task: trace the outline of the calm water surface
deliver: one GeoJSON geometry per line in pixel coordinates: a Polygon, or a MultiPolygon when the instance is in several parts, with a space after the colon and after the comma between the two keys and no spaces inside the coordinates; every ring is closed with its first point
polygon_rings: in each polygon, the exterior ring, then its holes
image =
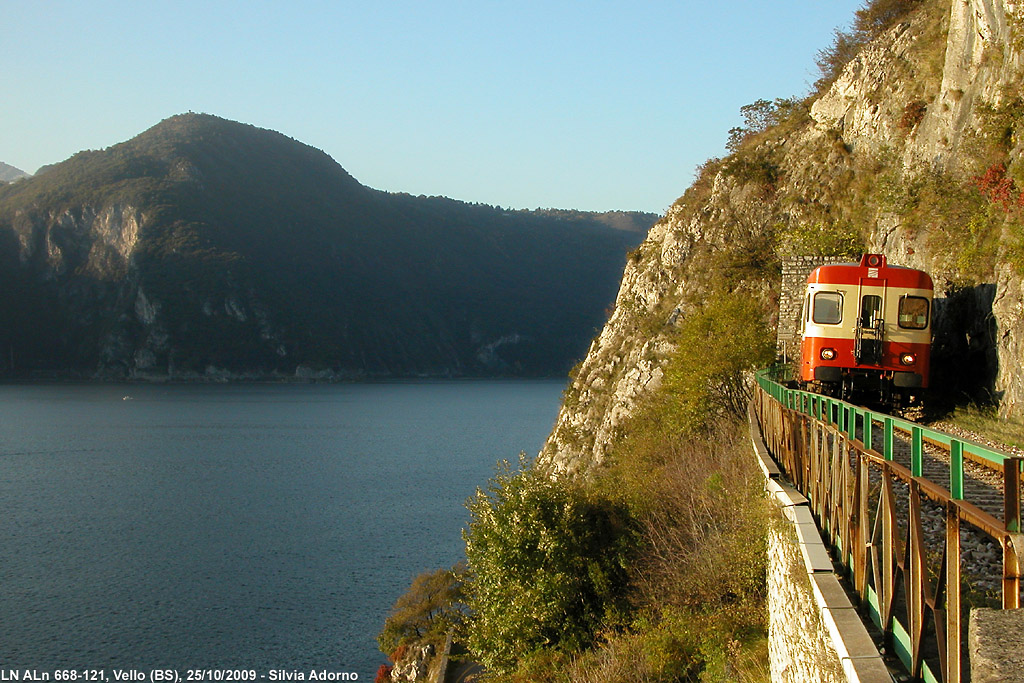
{"type": "Polygon", "coordinates": [[[0,666],[7,668],[170,668],[231,667],[346,671],[370,681],[383,660],[373,641],[391,605],[419,571],[451,566],[463,556],[460,532],[468,516],[462,503],[493,474],[495,461],[537,452],[554,422],[564,381],[446,382],[342,385],[98,386],[0,386],[0,666]]]}

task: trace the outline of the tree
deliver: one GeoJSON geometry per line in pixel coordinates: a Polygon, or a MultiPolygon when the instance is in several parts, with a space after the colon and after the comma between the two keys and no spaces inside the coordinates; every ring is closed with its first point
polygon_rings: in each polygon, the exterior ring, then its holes
{"type": "Polygon", "coordinates": [[[389,655],[402,645],[410,642],[430,639],[442,640],[449,630],[461,623],[464,617],[464,605],[463,582],[465,567],[460,564],[449,570],[440,569],[433,572],[425,572],[417,576],[406,593],[399,597],[393,606],[382,631],[377,638],[381,651],[389,655]]]}
{"type": "Polygon", "coordinates": [[[774,126],[778,125],[798,112],[801,104],[797,99],[793,98],[786,99],[778,98],[773,101],[761,99],[741,107],[740,112],[744,120],[744,126],[730,129],[727,147],[731,152],[737,152],[746,140],[774,126]]]}
{"type": "Polygon", "coordinates": [[[467,503],[472,520],[464,533],[469,570],[469,602],[472,615],[468,630],[468,643],[476,655],[491,671],[508,671],[521,659],[543,647],[575,652],[592,644],[595,631],[624,607],[622,595],[627,580],[626,565],[632,541],[625,511],[606,500],[588,496],[576,483],[552,479],[527,466],[521,454],[521,471],[515,473],[506,461],[494,478],[467,503]]]}

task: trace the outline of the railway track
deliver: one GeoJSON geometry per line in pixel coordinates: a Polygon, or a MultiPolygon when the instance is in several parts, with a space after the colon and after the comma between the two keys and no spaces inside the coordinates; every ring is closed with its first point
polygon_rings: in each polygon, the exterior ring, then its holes
{"type": "MultiPolygon", "coordinates": [[[[902,535],[909,536],[910,481],[926,481],[931,485],[920,487],[922,539],[933,565],[942,553],[946,530],[946,507],[952,499],[965,501],[975,513],[960,529],[960,554],[964,580],[970,585],[972,601],[984,601],[998,605],[998,592],[1003,583],[1006,556],[998,539],[1005,529],[1020,529],[1021,476],[1009,477],[1016,490],[1007,496],[1005,484],[1007,479],[1006,464],[1021,456],[1020,450],[983,440],[957,430],[955,435],[947,434],[941,441],[933,436],[936,430],[923,427],[918,437],[909,419],[891,425],[891,443],[887,445],[885,421],[888,416],[880,416],[866,409],[851,411],[847,418],[851,423],[840,426],[840,418],[833,416],[832,423],[836,428],[822,432],[828,448],[834,448],[832,439],[849,437],[851,444],[849,469],[854,472],[862,456],[877,464],[887,461],[893,465],[887,471],[894,487],[895,523],[902,535]],[[959,443],[960,465],[957,469],[952,465],[951,442],[959,443]],[[864,420],[870,420],[869,443],[865,439],[864,420]],[[918,452],[915,465],[915,438],[919,439],[918,452]]],[[[885,467],[869,467],[869,483],[872,500],[879,498],[885,467]]],[[[878,511],[871,511],[872,522],[877,519],[878,511]]]]}
{"type": "MultiPolygon", "coordinates": [[[[1005,502],[1003,470],[998,464],[987,460],[965,459],[963,463],[963,496],[992,516],[999,518],[1003,515],[1005,502]]],[[[942,444],[922,437],[923,444],[922,471],[921,476],[930,481],[941,483],[949,482],[951,461],[949,450],[942,444]]],[[[895,428],[898,436],[895,460],[910,470],[912,464],[912,435],[908,430],[895,428]]],[[[881,451],[881,435],[873,439],[872,450],[881,451]]],[[[1014,455],[1008,447],[1000,453],[1008,458],[1014,455]]],[[[999,451],[998,446],[991,444],[986,448],[999,451]]]]}
{"type": "MultiPolygon", "coordinates": [[[[960,554],[964,581],[971,587],[971,600],[998,604],[998,592],[1002,584],[1003,550],[990,534],[972,525],[966,525],[960,529],[960,554]]],[[[1006,513],[1006,497],[1003,468],[988,460],[971,458],[963,461],[962,493],[964,498],[995,519],[1002,520],[1006,513]]],[[[936,563],[941,552],[946,522],[942,499],[925,493],[921,522],[932,565],[936,563]]],[[[951,458],[948,446],[923,437],[920,477],[938,484],[951,482],[951,458]]],[[[911,472],[913,467],[913,436],[910,430],[894,427],[893,461],[911,472]]],[[[898,523],[903,529],[909,522],[908,483],[896,482],[898,523]]],[[[961,440],[1000,453],[1008,458],[1018,455],[1012,448],[991,442],[982,445],[976,435],[959,432],[961,440]]],[[[884,448],[883,422],[874,420],[870,449],[881,454],[884,448]]],[[[876,470],[872,479],[872,488],[880,486],[881,472],[876,470]]],[[[857,438],[863,440],[863,424],[857,427],[857,438]]],[[[1020,500],[1020,484],[1018,480],[1017,500],[1020,500]]]]}

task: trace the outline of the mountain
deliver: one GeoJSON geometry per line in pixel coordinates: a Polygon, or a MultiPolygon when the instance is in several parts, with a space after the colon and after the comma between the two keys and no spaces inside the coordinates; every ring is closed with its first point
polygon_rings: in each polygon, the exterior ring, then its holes
{"type": "MultiPolygon", "coordinates": [[[[666,382],[666,369],[679,352],[680,331],[700,314],[711,314],[705,303],[739,298],[756,301],[769,324],[776,323],[781,261],[794,255],[855,257],[864,251],[886,253],[890,263],[928,270],[936,285],[932,386],[947,400],[995,402],[1004,418],[1024,418],[1024,170],[1024,53],[1021,42],[1024,14],[1007,0],[870,0],[857,13],[855,26],[821,54],[822,79],[807,98],[760,100],[741,109],[746,123],[730,132],[730,155],[704,163],[696,180],[657,223],[627,263],[613,313],[574,376],[555,427],[542,452],[539,463],[554,472],[586,471],[613,456],[620,433],[666,382]]],[[[714,348],[731,346],[735,340],[708,335],[705,344],[714,348]]]]}
{"type": "Polygon", "coordinates": [[[23,178],[29,177],[29,174],[17,168],[2,162],[0,162],[0,182],[11,182],[23,178]]]}
{"type": "Polygon", "coordinates": [[[561,374],[582,355],[611,302],[626,252],[640,240],[654,216],[629,214],[631,230],[621,230],[622,216],[514,211],[438,198],[385,193],[362,186],[327,154],[280,134],[208,115],[190,114],[169,118],[129,141],[101,151],[82,152],[32,178],[0,188],[0,288],[13,294],[0,300],[0,368],[12,375],[54,374],[112,378],[446,376],[561,374]]]}

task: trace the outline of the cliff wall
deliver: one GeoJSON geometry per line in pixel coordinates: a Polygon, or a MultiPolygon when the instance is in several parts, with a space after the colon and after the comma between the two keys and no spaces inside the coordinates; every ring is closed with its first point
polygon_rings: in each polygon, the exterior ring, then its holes
{"type": "Polygon", "coordinates": [[[673,330],[715,290],[758,299],[772,324],[776,323],[782,258],[804,255],[824,256],[876,251],[888,254],[890,263],[929,270],[937,286],[936,331],[937,374],[952,384],[963,381],[963,395],[994,394],[1006,416],[1024,416],[1024,371],[1020,366],[1024,333],[1020,214],[999,206],[977,181],[991,167],[1006,170],[998,179],[1016,198],[1015,174],[1022,151],[1024,108],[1018,97],[1023,73],[1016,6],[1003,0],[922,0],[913,10],[866,45],[829,86],[806,101],[760,102],[774,125],[747,131],[730,156],[705,163],[695,182],[655,226],[627,263],[613,313],[571,378],[557,422],[539,457],[539,464],[556,474],[582,472],[606,460],[625,421],[661,382],[667,357],[674,351],[673,330]]]}

